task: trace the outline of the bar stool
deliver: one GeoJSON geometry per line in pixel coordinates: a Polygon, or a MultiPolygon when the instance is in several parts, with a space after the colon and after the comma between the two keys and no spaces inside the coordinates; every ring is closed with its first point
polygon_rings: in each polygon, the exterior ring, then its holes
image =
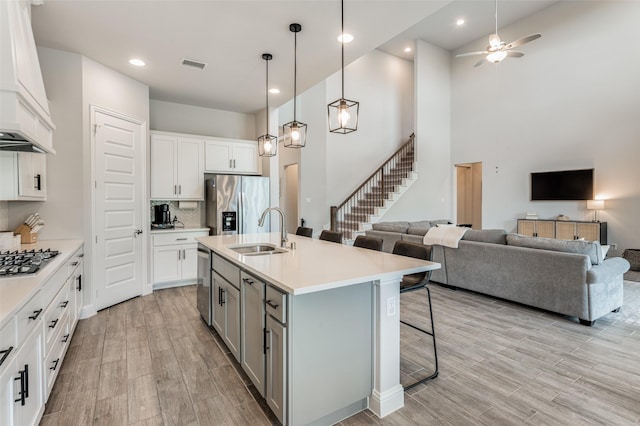
{"type": "Polygon", "coordinates": [[[383,243],[383,239],[376,237],[358,235],[353,244],[354,247],[358,247],[378,251],[382,250],[383,243]]]}
{"type": "Polygon", "coordinates": [[[342,233],[340,232],[336,232],[328,230],[323,230],[320,235],[318,239],[342,244],[342,233]]]}
{"type": "MultiPolygon", "coordinates": [[[[433,344],[435,369],[433,373],[427,377],[419,380],[414,383],[404,387],[406,390],[432,379],[438,377],[438,363],[434,323],[430,291],[428,284],[430,279],[431,271],[429,271],[403,276],[400,286],[400,294],[414,291],[426,288],[429,307],[429,313],[431,325],[431,331],[425,330],[402,320],[400,322],[432,337],[433,344]]],[[[404,241],[397,241],[394,246],[392,254],[394,254],[427,260],[431,260],[431,247],[404,241]]]]}
{"type": "Polygon", "coordinates": [[[295,234],[301,236],[303,236],[311,238],[313,233],[313,229],[312,228],[299,226],[297,229],[295,234]]]}

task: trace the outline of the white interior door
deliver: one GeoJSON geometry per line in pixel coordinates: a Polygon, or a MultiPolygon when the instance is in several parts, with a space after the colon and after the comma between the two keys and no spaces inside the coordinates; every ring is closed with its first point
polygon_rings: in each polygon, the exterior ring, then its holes
{"type": "Polygon", "coordinates": [[[94,200],[95,266],[94,280],[96,291],[96,308],[99,310],[142,294],[143,284],[143,253],[145,237],[142,231],[145,227],[143,220],[142,209],[144,197],[144,137],[143,125],[118,116],[95,110],[92,116],[95,133],[94,166],[96,183],[94,200]]]}

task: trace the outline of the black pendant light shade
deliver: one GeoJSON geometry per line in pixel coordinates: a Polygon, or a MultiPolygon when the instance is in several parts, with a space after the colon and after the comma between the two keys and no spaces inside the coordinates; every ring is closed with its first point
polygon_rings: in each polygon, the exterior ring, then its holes
{"type": "MultiPolygon", "coordinates": [[[[341,98],[329,104],[328,109],[329,131],[335,133],[346,134],[357,130],[359,109],[359,102],[346,99],[344,95],[344,39],[341,39],[342,57],[342,76],[342,85],[341,98]]],[[[344,0],[341,0],[341,34],[344,38],[344,0]]]]}
{"type": "Polygon", "coordinates": [[[294,76],[293,121],[290,122],[283,125],[284,147],[300,148],[304,147],[306,143],[307,129],[307,125],[296,120],[296,109],[297,87],[297,33],[301,31],[302,28],[300,24],[292,23],[289,27],[290,31],[294,33],[294,76]]]}
{"type": "Polygon", "coordinates": [[[269,134],[269,95],[268,88],[269,90],[268,67],[268,61],[272,60],[273,56],[268,53],[264,53],[261,57],[265,60],[266,68],[266,123],[265,134],[258,138],[259,155],[265,157],[271,157],[276,155],[277,151],[277,137],[269,134]]]}

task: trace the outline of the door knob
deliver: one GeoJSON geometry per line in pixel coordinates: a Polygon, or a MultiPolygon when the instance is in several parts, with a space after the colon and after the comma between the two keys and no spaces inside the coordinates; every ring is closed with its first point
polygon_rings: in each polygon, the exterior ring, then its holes
{"type": "Polygon", "coordinates": [[[144,232],[140,229],[134,231],[134,236],[136,236],[141,234],[144,232]]]}

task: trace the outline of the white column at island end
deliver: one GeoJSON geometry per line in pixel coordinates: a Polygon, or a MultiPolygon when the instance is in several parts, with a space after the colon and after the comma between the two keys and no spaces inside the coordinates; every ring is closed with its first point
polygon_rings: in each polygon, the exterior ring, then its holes
{"type": "Polygon", "coordinates": [[[380,418],[384,417],[404,406],[404,389],[400,383],[400,342],[399,285],[402,275],[398,277],[393,277],[383,280],[374,280],[374,322],[375,328],[374,351],[374,377],[373,390],[369,400],[369,409],[380,418]]]}
{"type": "Polygon", "coordinates": [[[381,418],[404,406],[404,390],[400,382],[400,300],[399,285],[403,275],[441,268],[441,264],[303,237],[289,235],[289,241],[294,241],[297,249],[269,255],[243,255],[233,250],[234,245],[269,244],[280,247],[280,233],[200,237],[196,239],[211,250],[213,256],[219,256],[282,292],[288,295],[287,339],[291,339],[288,354],[299,360],[289,359],[289,374],[296,375],[285,380],[289,383],[287,415],[282,424],[331,424],[367,408],[381,418]],[[370,365],[369,369],[357,369],[352,356],[344,352],[359,352],[362,362],[370,365]],[[336,372],[331,369],[337,363],[352,366],[348,373],[336,376],[336,372]],[[319,400],[326,391],[333,402],[320,410],[319,400]],[[334,348],[338,342],[345,342],[342,350],[331,350],[331,356],[326,355],[326,347],[334,348]],[[349,308],[365,301],[371,307],[365,311],[349,308]],[[352,357],[342,363],[335,357],[336,352],[352,357]],[[370,336],[370,343],[358,338],[364,331],[370,336]],[[362,345],[355,345],[359,339],[370,349],[362,352],[362,345]],[[357,402],[345,396],[360,394],[357,402]],[[318,364],[324,360],[332,365],[318,364]],[[345,395],[344,401],[336,396],[345,395]],[[306,368],[293,368],[302,365],[306,368]]]}

